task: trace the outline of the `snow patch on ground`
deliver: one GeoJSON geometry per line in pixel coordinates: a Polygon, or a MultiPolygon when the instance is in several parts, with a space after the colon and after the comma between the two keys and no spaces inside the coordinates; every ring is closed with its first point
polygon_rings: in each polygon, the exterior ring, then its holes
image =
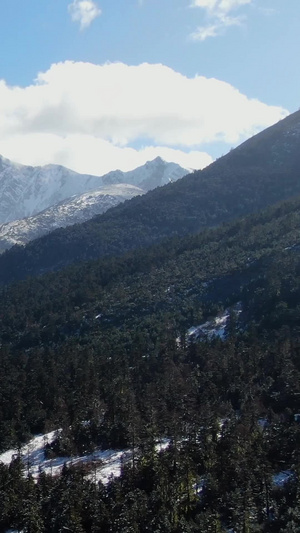
{"type": "Polygon", "coordinates": [[[0,460],[3,464],[8,465],[20,454],[24,463],[24,464],[33,466],[41,463],[44,459],[44,449],[47,444],[52,442],[61,431],[62,430],[56,430],[43,435],[39,435],[35,437],[31,440],[19,450],[17,449],[11,449],[1,454],[0,455],[0,460]]]}

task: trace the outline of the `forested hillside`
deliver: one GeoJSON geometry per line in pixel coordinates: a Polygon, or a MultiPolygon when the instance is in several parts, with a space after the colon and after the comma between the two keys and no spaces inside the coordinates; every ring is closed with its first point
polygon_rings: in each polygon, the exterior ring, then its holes
{"type": "Polygon", "coordinates": [[[191,174],[176,182],[154,190],[141,197],[137,197],[84,224],[56,231],[46,237],[36,240],[24,248],[16,247],[0,256],[0,282],[5,283],[42,273],[46,271],[60,269],[71,263],[88,260],[110,255],[119,255],[130,250],[145,247],[169,237],[196,233],[206,227],[217,226],[222,223],[256,212],[279,201],[297,196],[300,192],[300,156],[299,149],[300,127],[300,110],[277,124],[255,136],[205,169],[191,174]]]}
{"type": "Polygon", "coordinates": [[[1,289],[0,443],[2,450],[19,446],[34,434],[63,428],[44,453],[53,457],[92,452],[95,448],[134,449],[130,462],[123,465],[121,476],[106,485],[96,484],[83,467],[67,466],[59,477],[41,474],[37,483],[33,481],[17,456],[10,466],[0,465],[0,529],[14,528],[37,532],[75,531],[80,532],[162,532],[169,533],[200,532],[290,532],[299,530],[299,476],[300,348],[299,310],[300,286],[300,199],[295,199],[232,223],[188,237],[176,237],[148,249],[78,265],[1,289]],[[223,335],[204,335],[198,339],[189,333],[191,327],[200,325],[223,313],[226,308],[229,316],[223,335]],[[169,444],[165,451],[157,451],[156,443],[165,438],[169,444]]]}

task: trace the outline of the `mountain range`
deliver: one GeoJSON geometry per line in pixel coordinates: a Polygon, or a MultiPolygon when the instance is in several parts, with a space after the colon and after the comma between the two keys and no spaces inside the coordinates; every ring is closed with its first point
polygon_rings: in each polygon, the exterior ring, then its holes
{"type": "Polygon", "coordinates": [[[174,163],[168,163],[159,157],[132,171],[124,172],[117,170],[99,177],[79,174],[61,166],[49,165],[42,167],[32,167],[15,164],[6,159],[0,157],[0,224],[0,251],[9,248],[14,244],[24,244],[54,229],[85,221],[126,200],[155,188],[182,178],[189,171],[174,163]]]}
{"type": "Polygon", "coordinates": [[[202,170],[194,172],[176,181],[119,205],[83,224],[56,231],[48,236],[33,241],[24,249],[13,249],[0,258],[0,278],[2,283],[51,270],[56,270],[74,262],[92,259],[106,255],[119,254],[137,248],[148,246],[171,236],[191,234],[258,211],[279,201],[293,197],[300,193],[300,182],[299,178],[300,164],[299,140],[300,136],[300,110],[255,136],[202,170]]]}

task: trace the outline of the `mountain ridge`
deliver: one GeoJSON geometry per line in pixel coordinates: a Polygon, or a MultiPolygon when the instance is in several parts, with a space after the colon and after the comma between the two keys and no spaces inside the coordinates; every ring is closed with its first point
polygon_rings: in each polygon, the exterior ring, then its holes
{"type": "Polygon", "coordinates": [[[75,195],[83,194],[89,191],[110,185],[125,183],[138,187],[145,192],[151,189],[182,177],[188,170],[181,167],[175,163],[168,163],[159,157],[131,171],[125,172],[118,170],[99,176],[78,173],[60,165],[49,165],[34,167],[13,163],[7,159],[0,156],[0,223],[6,223],[32,216],[75,195]]]}

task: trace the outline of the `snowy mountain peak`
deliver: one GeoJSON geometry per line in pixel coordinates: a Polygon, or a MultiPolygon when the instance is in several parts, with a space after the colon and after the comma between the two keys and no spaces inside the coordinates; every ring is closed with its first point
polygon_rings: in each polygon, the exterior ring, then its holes
{"type": "Polygon", "coordinates": [[[156,158],[151,161],[146,162],[146,165],[150,165],[159,164],[165,164],[167,163],[164,159],[159,156],[156,157],[156,158]]]}

